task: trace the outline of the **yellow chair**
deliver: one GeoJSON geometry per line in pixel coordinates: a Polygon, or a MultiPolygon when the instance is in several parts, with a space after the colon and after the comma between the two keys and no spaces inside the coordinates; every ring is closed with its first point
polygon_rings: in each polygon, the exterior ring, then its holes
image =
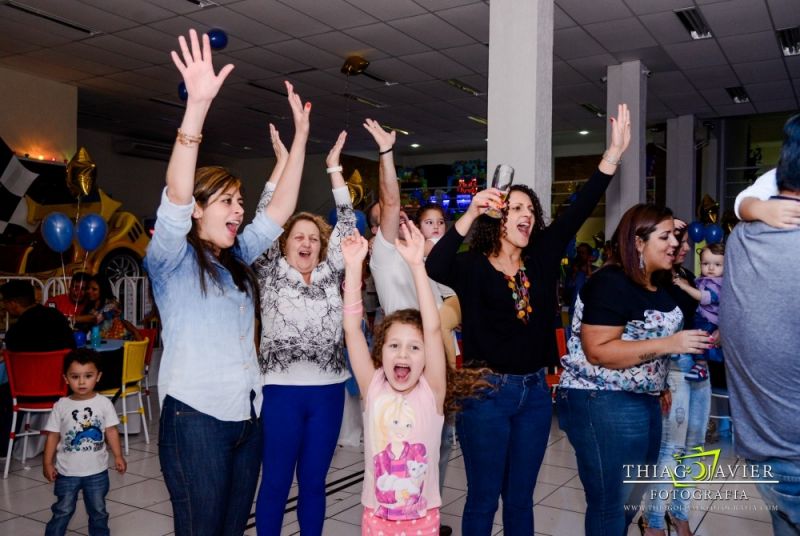
{"type": "Polygon", "coordinates": [[[142,396],[142,392],[144,388],[143,381],[145,377],[145,360],[149,341],[146,337],[143,341],[128,341],[124,343],[121,387],[100,391],[101,395],[114,399],[118,397],[122,400],[122,412],[119,417],[123,426],[125,455],[129,454],[128,429],[128,414],[140,413],[142,427],[145,437],[146,444],[150,443],[142,396]],[[134,395],[138,395],[138,409],[129,411],[128,412],[126,398],[134,395]]]}

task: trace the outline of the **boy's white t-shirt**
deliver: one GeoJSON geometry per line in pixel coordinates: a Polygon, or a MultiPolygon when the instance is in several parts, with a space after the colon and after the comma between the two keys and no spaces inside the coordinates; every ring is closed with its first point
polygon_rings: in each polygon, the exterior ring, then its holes
{"type": "Polygon", "coordinates": [[[762,175],[751,185],[737,195],[734,205],[734,211],[738,219],[742,219],[739,210],[742,201],[746,198],[750,197],[762,200],[767,200],[773,196],[778,195],[776,169],[772,169],[762,175]]]}
{"type": "Polygon", "coordinates": [[[105,432],[106,428],[118,425],[120,421],[113,405],[109,399],[96,393],[93,398],[86,400],[73,400],[67,397],[61,398],[54,406],[45,426],[46,431],[59,433],[60,437],[56,452],[56,469],[60,475],[78,477],[95,475],[108,469],[108,454],[105,442],[105,432]]]}

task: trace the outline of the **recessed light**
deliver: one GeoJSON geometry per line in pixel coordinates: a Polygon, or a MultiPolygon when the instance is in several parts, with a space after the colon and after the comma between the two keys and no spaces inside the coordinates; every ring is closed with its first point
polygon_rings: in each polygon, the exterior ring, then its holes
{"type": "Polygon", "coordinates": [[[577,134],[584,136],[589,134],[591,132],[587,130],[581,130],[577,132],[579,133],[577,134]]]}
{"type": "Polygon", "coordinates": [[[420,147],[420,144],[416,143],[414,143],[410,144],[411,149],[412,148],[416,148],[415,149],[420,147]]]}

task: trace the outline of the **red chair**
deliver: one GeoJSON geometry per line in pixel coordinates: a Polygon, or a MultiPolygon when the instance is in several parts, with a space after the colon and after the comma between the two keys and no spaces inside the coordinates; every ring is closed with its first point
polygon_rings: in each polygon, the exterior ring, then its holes
{"type": "Polygon", "coordinates": [[[148,344],[145,357],[144,382],[144,394],[147,398],[147,417],[152,420],[152,413],[150,393],[149,371],[157,335],[157,328],[137,328],[142,336],[148,339],[148,344]]]}
{"type": "Polygon", "coordinates": [[[16,436],[24,437],[23,448],[23,465],[27,454],[28,436],[37,435],[47,432],[31,429],[30,421],[32,413],[49,413],[58,399],[67,395],[67,385],[63,377],[63,368],[64,358],[72,350],[66,349],[48,352],[21,352],[3,351],[11,392],[13,407],[12,425],[3,477],[8,478],[14,440],[16,436]],[[26,413],[24,430],[18,434],[15,433],[19,411],[26,413]]]}

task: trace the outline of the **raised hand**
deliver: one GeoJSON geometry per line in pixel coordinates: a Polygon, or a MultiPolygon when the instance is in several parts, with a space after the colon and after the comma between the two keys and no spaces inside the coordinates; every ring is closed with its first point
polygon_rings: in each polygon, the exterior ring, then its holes
{"type": "Polygon", "coordinates": [[[185,36],[178,37],[181,55],[175,51],[171,51],[171,57],[183,78],[188,95],[188,101],[205,102],[210,102],[217,94],[224,81],[234,68],[232,64],[226,65],[215,75],[211,57],[211,49],[208,35],[202,34],[202,47],[196,31],[190,28],[188,45],[185,36]]]}
{"type": "Polygon", "coordinates": [[[288,158],[289,153],[286,147],[281,140],[279,132],[271,122],[269,125],[270,137],[271,142],[278,164],[285,163],[288,158]]]}
{"type": "Polygon", "coordinates": [[[298,94],[294,92],[293,84],[285,80],[285,84],[288,96],[288,100],[292,111],[295,128],[297,132],[308,135],[310,127],[310,113],[312,105],[309,101],[303,104],[302,100],[298,94]]]}
{"type": "Polygon", "coordinates": [[[340,165],[340,155],[347,137],[347,132],[343,130],[339,135],[336,142],[330,150],[326,158],[326,166],[330,168],[331,167],[335,167],[340,165]]]}
{"type": "Polygon", "coordinates": [[[345,237],[341,243],[341,250],[346,265],[360,267],[366,257],[369,248],[367,240],[359,233],[357,229],[354,229],[353,233],[345,237]]]}
{"type": "Polygon", "coordinates": [[[495,188],[487,188],[474,195],[472,200],[468,209],[469,212],[476,217],[486,213],[487,210],[491,207],[502,209],[504,202],[504,192],[495,188]]]}
{"type": "Polygon", "coordinates": [[[631,126],[630,113],[627,104],[622,104],[618,105],[617,117],[611,117],[611,128],[610,143],[607,151],[610,156],[618,158],[622,155],[629,145],[631,138],[631,126]]]}
{"type": "Polygon", "coordinates": [[[423,257],[424,259],[425,239],[421,232],[412,221],[409,220],[402,223],[403,231],[402,235],[405,236],[405,240],[395,239],[395,246],[398,252],[409,266],[424,265],[423,257]]]}
{"type": "Polygon", "coordinates": [[[373,136],[381,152],[389,150],[395,144],[396,138],[396,131],[391,131],[387,132],[377,121],[367,118],[362,126],[373,136]]]}

